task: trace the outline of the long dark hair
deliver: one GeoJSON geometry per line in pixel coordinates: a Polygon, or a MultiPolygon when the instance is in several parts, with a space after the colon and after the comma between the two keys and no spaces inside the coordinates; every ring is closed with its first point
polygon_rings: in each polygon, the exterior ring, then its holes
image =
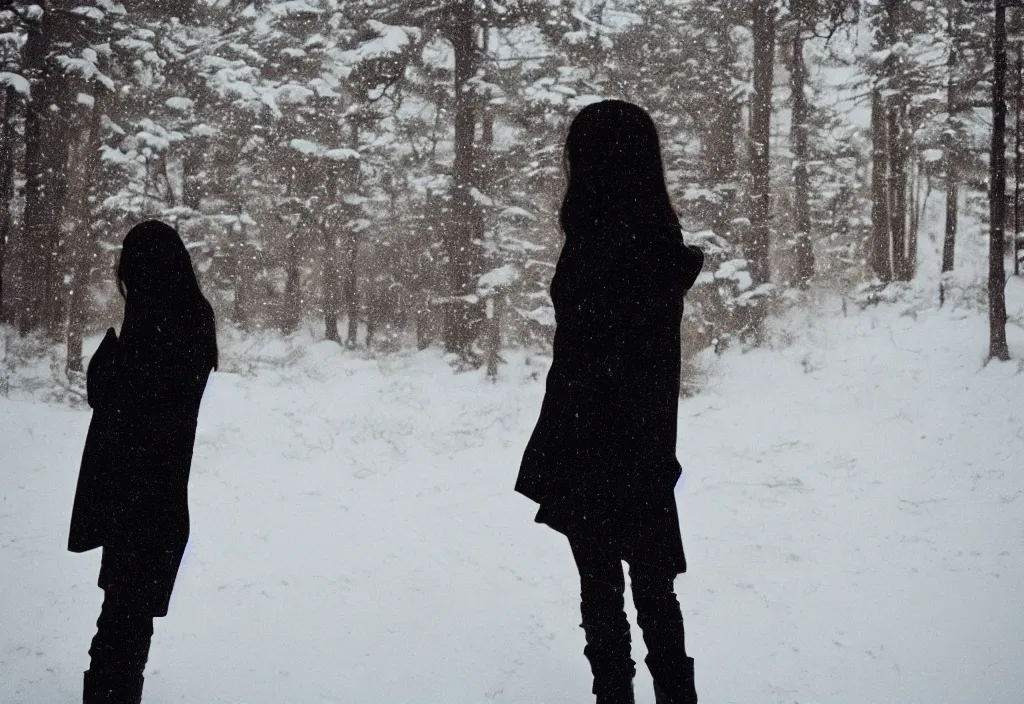
{"type": "Polygon", "coordinates": [[[563,163],[568,182],[560,212],[560,225],[568,241],[580,235],[587,237],[624,226],[651,232],[679,231],[679,221],[668,196],[657,129],[647,112],[638,106],[621,100],[605,100],[585,106],[571,122],[563,152],[563,163]]]}
{"type": "Polygon", "coordinates": [[[125,237],[117,268],[118,287],[126,300],[124,334],[131,334],[140,327],[144,320],[156,316],[167,319],[173,318],[176,325],[183,328],[208,357],[213,368],[217,368],[218,358],[213,310],[200,289],[187,248],[175,229],[159,220],[148,220],[133,227],[125,237]]]}

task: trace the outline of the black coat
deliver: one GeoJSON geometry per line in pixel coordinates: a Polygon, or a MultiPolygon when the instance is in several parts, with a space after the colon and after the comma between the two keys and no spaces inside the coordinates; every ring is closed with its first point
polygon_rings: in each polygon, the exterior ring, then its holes
{"type": "Polygon", "coordinates": [[[701,250],[685,246],[678,231],[661,233],[621,234],[614,239],[598,234],[565,243],[550,287],[556,318],[553,357],[540,417],[524,454],[515,490],[541,504],[536,519],[568,535],[581,532],[602,538],[621,560],[661,563],[680,573],[686,569],[673,490],[682,470],[675,456],[681,360],[680,333],[684,294],[693,284],[704,262],[701,250]]]}
{"type": "Polygon", "coordinates": [[[73,552],[84,552],[103,546],[110,512],[109,502],[116,489],[111,483],[113,478],[113,441],[114,417],[110,403],[103,403],[103,392],[111,387],[117,339],[114,329],[110,328],[90,361],[87,373],[87,400],[93,410],[82,458],[72,513],[68,549],[73,552]]]}
{"type": "Polygon", "coordinates": [[[214,361],[202,344],[198,344],[183,311],[154,316],[135,325],[131,333],[118,340],[111,328],[90,363],[87,374],[88,401],[94,410],[82,458],[70,529],[69,550],[80,553],[100,546],[104,548],[99,584],[104,589],[115,587],[130,591],[155,616],[164,616],[189,535],[187,490],[200,403],[214,361]]]}

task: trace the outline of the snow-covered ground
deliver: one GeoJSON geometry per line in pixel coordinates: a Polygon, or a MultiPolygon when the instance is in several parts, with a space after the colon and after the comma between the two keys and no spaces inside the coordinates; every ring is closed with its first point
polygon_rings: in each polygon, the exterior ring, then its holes
{"type": "MultiPolygon", "coordinates": [[[[148,704],[401,704],[584,704],[592,699],[578,611],[578,583],[565,539],[532,521],[534,504],[512,492],[520,454],[537,415],[546,362],[513,355],[496,385],[475,374],[453,375],[437,352],[412,353],[371,361],[327,344],[252,340],[227,343],[228,368],[240,369],[243,352],[251,371],[214,374],[203,405],[191,484],[192,535],[168,618],[158,619],[144,698],[148,704]]],[[[680,404],[679,456],[686,472],[677,490],[690,572],[677,580],[702,703],[1007,704],[1024,693],[1024,336],[1017,323],[1009,327],[1014,362],[985,364],[986,320],[977,311],[884,305],[843,315],[832,300],[777,322],[772,348],[744,354],[734,350],[713,361],[705,390],[680,404]]],[[[67,554],[66,531],[88,412],[11,393],[0,401],[0,700],[6,704],[57,704],[77,701],[102,593],[95,585],[100,554],[67,554]]],[[[634,633],[638,703],[653,702],[639,632],[634,633]]],[[[1024,321],[1024,292],[1012,281],[1014,314],[1024,321]]]]}

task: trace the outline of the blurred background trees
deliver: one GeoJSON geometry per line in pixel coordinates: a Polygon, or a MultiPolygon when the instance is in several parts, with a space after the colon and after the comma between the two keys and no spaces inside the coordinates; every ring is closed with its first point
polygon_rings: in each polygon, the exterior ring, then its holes
{"type": "Polygon", "coordinates": [[[556,220],[562,185],[561,145],[570,117],[586,103],[611,96],[634,101],[649,110],[660,128],[670,190],[691,240],[709,255],[686,309],[686,355],[756,340],[766,312],[824,286],[862,296],[915,276],[928,199],[942,199],[942,272],[954,271],[962,217],[973,192],[1003,203],[988,215],[999,257],[1017,254],[1019,186],[1022,10],[1006,9],[1008,63],[1002,68],[1003,154],[1002,181],[990,173],[995,4],[960,0],[756,0],[314,0],[6,1],[0,11],[0,320],[20,333],[67,344],[67,367],[81,369],[83,337],[116,321],[119,302],[112,278],[119,242],[131,225],[144,218],[163,218],[182,232],[220,321],[245,331],[276,329],[287,335],[309,320],[325,338],[352,347],[443,346],[458,368],[498,367],[503,347],[548,345],[554,325],[547,289],[561,242],[556,220]]]}

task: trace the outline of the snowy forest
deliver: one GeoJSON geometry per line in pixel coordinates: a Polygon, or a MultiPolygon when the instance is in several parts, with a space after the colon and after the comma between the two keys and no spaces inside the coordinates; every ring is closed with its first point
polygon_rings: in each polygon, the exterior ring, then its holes
{"type": "MultiPolygon", "coordinates": [[[[671,194],[691,240],[709,255],[705,272],[688,301],[685,336],[688,353],[756,339],[760,319],[810,287],[840,289],[856,300],[915,277],[923,211],[928,201],[946,200],[941,272],[955,272],[957,238],[985,236],[960,225],[965,216],[992,229],[993,331],[1005,324],[999,280],[1020,223],[1014,212],[1020,192],[1006,173],[1020,171],[1021,14],[1001,8],[1003,39],[996,43],[994,7],[970,0],[860,2],[856,0],[660,1],[387,2],[367,0],[6,3],[0,14],[2,109],[0,181],[0,318],[15,330],[65,344],[68,370],[81,370],[83,337],[115,320],[119,302],[111,273],[121,238],[133,223],[148,218],[165,219],[185,237],[219,320],[243,330],[277,329],[286,334],[313,318],[328,341],[377,349],[441,344],[463,369],[486,365],[496,374],[501,348],[549,342],[554,322],[546,291],[560,244],[556,215],[562,188],[561,141],[574,110],[602,97],[621,97],[646,107],[660,128],[671,194]]],[[[992,355],[1007,357],[994,331],[992,355]]]]}
{"type": "MultiPolygon", "coordinates": [[[[688,243],[704,251],[704,269],[684,297],[677,454],[683,473],[673,490],[688,569],[674,583],[703,704],[1008,704],[1024,690],[1024,0],[0,0],[0,703],[51,704],[79,701],[104,592],[96,587],[102,552],[68,553],[70,518],[91,420],[86,373],[108,328],[123,325],[116,267],[128,229],[153,217],[178,230],[215,314],[220,363],[203,392],[187,489],[189,534],[166,618],[157,618],[144,682],[146,704],[583,704],[594,701],[581,621],[581,579],[564,536],[535,521],[538,506],[513,489],[551,369],[555,320],[549,289],[563,243],[558,215],[567,182],[562,152],[570,122],[586,104],[615,97],[641,105],[658,126],[669,194],[688,243]]],[[[655,704],[643,637],[628,593],[636,703],[655,704]]]]}

